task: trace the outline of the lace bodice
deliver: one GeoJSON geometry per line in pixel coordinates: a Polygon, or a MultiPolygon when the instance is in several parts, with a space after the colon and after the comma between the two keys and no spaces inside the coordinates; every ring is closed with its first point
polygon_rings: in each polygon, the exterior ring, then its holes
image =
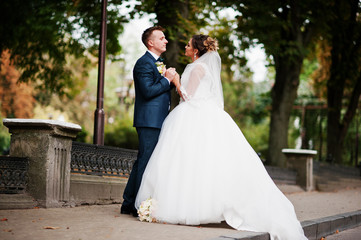
{"type": "Polygon", "coordinates": [[[223,109],[223,95],[221,82],[220,77],[220,58],[217,52],[208,52],[198,59],[192,63],[187,66],[184,71],[181,78],[181,91],[184,98],[185,99],[180,101],[189,101],[208,100],[213,101],[223,109]]]}

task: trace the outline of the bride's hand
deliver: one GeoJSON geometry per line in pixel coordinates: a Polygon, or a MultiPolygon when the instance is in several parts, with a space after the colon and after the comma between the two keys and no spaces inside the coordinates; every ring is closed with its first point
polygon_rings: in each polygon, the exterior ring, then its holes
{"type": "Polygon", "coordinates": [[[178,94],[184,101],[184,99],[181,89],[180,76],[177,72],[173,80],[174,81],[172,81],[176,88],[178,94]]]}
{"type": "Polygon", "coordinates": [[[172,81],[173,83],[177,88],[178,90],[178,85],[180,88],[180,77],[178,73],[176,73],[172,81]]]}
{"type": "Polygon", "coordinates": [[[170,80],[172,83],[174,80],[174,78],[177,73],[175,70],[175,68],[170,68],[166,69],[164,76],[170,80]]]}

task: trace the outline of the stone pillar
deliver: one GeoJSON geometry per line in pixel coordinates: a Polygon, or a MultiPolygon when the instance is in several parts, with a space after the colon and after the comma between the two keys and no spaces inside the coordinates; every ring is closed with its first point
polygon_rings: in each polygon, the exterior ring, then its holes
{"type": "Polygon", "coordinates": [[[10,156],[17,157],[29,157],[28,180],[28,184],[26,191],[37,200],[40,206],[45,207],[60,207],[65,202],[69,201],[70,179],[70,168],[72,141],[81,129],[79,125],[70,123],[52,120],[26,119],[3,119],[3,124],[8,127],[11,134],[10,156]]]}
{"type": "Polygon", "coordinates": [[[314,150],[298,149],[282,149],[282,153],[284,153],[285,154],[287,158],[286,163],[287,168],[294,169],[297,173],[296,183],[306,190],[306,191],[310,191],[314,189],[313,172],[313,158],[317,153],[318,152],[314,150]]]}

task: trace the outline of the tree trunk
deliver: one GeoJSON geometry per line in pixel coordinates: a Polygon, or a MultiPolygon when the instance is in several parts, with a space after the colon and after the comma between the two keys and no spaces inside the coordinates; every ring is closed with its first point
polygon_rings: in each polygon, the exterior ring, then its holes
{"type": "Polygon", "coordinates": [[[267,162],[272,165],[275,165],[283,167],[285,166],[285,157],[282,152],[282,149],[288,147],[288,131],[289,121],[293,105],[294,102],[297,96],[297,91],[299,84],[299,77],[302,65],[303,58],[300,57],[296,60],[290,61],[290,58],[275,56],[276,77],[274,86],[273,86],[271,94],[272,100],[271,119],[270,126],[269,145],[267,162]]]}
{"type": "Polygon", "coordinates": [[[361,90],[361,74],[359,70],[361,67],[360,61],[361,47],[361,37],[360,33],[361,25],[357,19],[360,8],[357,0],[350,0],[348,1],[337,1],[332,12],[335,17],[331,23],[334,27],[331,33],[331,56],[330,77],[327,83],[328,116],[327,133],[327,160],[331,162],[342,163],[343,144],[350,124],[355,115],[360,100],[361,90]],[[341,114],[345,103],[348,105],[345,114],[341,114]]]}
{"type": "Polygon", "coordinates": [[[361,74],[359,74],[353,89],[348,105],[346,112],[341,121],[342,101],[344,88],[342,85],[342,80],[337,80],[337,76],[331,76],[328,83],[328,113],[327,136],[327,161],[331,162],[342,163],[343,145],[350,124],[354,117],[355,116],[361,94],[361,74]]]}
{"type": "Polygon", "coordinates": [[[340,123],[342,106],[342,101],[345,82],[345,77],[338,73],[340,65],[340,60],[338,56],[338,50],[334,47],[331,54],[332,58],[331,71],[330,77],[327,83],[327,104],[328,102],[327,117],[327,161],[334,162],[337,158],[337,162],[340,162],[342,158],[343,139],[340,135],[342,127],[340,123]]]}
{"type": "MultiPolygon", "coordinates": [[[[158,24],[163,27],[167,30],[165,34],[167,38],[168,42],[167,46],[167,50],[164,54],[165,60],[167,67],[175,67],[177,71],[180,75],[184,69],[184,64],[180,63],[179,58],[184,52],[184,48],[185,44],[181,40],[186,41],[185,37],[182,33],[178,28],[181,26],[179,17],[179,14],[181,18],[188,19],[189,15],[189,0],[175,0],[171,1],[167,0],[161,0],[157,2],[155,9],[157,16],[158,24]]],[[[179,96],[174,89],[172,92],[171,109],[173,109],[179,102],[179,96]]]]}

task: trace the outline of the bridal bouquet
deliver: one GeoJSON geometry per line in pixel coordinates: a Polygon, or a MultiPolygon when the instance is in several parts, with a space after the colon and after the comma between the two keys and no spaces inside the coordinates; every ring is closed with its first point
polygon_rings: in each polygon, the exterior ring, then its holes
{"type": "Polygon", "coordinates": [[[156,222],[156,220],[153,216],[152,213],[154,210],[154,201],[152,198],[148,198],[148,199],[142,202],[138,210],[139,220],[141,221],[152,222],[156,222]]]}
{"type": "Polygon", "coordinates": [[[162,74],[164,73],[164,68],[165,70],[166,66],[163,62],[158,61],[154,63],[156,64],[156,65],[159,73],[162,74]]]}

